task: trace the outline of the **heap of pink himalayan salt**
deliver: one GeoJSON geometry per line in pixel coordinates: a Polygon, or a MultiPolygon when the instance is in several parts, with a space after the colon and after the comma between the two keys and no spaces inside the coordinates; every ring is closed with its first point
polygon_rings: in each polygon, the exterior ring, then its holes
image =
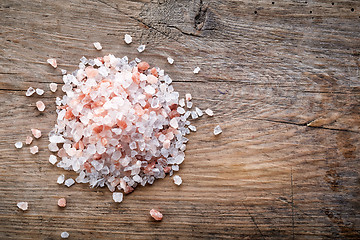
{"type": "Polygon", "coordinates": [[[80,175],[75,179],[79,183],[89,183],[91,187],[106,186],[113,192],[117,189],[129,194],[138,185],[152,184],[156,178],[164,178],[166,174],[179,170],[179,166],[184,160],[187,139],[185,135],[191,133],[187,126],[191,123],[186,119],[191,115],[194,120],[198,115],[196,111],[189,111],[192,106],[191,95],[186,98],[187,111],[185,107],[185,99],[179,99],[179,93],[175,91],[171,84],[172,80],[164,71],[145,62],[128,61],[128,57],[118,58],[112,55],[93,59],[82,58],[78,69],[74,73],[63,76],[64,85],[62,89],[66,94],[61,98],[57,98],[57,123],[54,128],[49,134],[49,150],[57,153],[61,160],[56,166],[69,170],[73,170],[80,175]]]}

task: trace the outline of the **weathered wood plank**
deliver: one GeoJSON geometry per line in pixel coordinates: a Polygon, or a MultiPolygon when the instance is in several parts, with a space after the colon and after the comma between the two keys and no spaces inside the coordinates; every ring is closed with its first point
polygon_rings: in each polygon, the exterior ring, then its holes
{"type": "MultiPolygon", "coordinates": [[[[105,0],[83,1],[5,1],[0,2],[0,98],[1,106],[0,137],[0,239],[58,239],[61,231],[68,231],[73,239],[187,239],[191,238],[248,239],[356,239],[360,238],[359,206],[359,151],[360,119],[359,115],[360,85],[359,77],[360,55],[360,1],[309,1],[251,1],[247,0],[237,1],[181,1],[163,0],[123,1],[105,0]],[[54,99],[62,94],[48,91],[41,98],[48,107],[44,113],[37,112],[34,105],[38,97],[25,98],[25,91],[30,86],[47,89],[50,82],[61,83],[61,73],[46,64],[47,57],[56,57],[60,68],[75,71],[80,56],[93,57],[110,53],[131,58],[138,57],[166,69],[174,81],[174,86],[181,94],[191,92],[197,105],[201,108],[211,107],[217,115],[212,118],[206,117],[196,121],[198,132],[191,134],[184,163],[179,173],[185,182],[178,188],[169,177],[150,186],[139,188],[119,205],[112,201],[110,192],[105,189],[91,189],[86,185],[78,184],[69,188],[56,184],[56,179],[63,171],[49,164],[46,136],[35,142],[41,149],[37,156],[30,155],[27,146],[20,150],[14,148],[14,142],[25,139],[31,127],[39,127],[45,134],[52,129],[55,120],[54,99]],[[151,221],[147,211],[158,207],[164,214],[164,220],[159,223],[151,221]],[[24,213],[16,208],[16,202],[24,200],[29,202],[30,210],[24,213]],[[58,197],[68,197],[67,209],[60,209],[55,205],[58,197]],[[129,46],[122,41],[124,33],[131,33],[135,42],[129,46]],[[224,132],[215,138],[211,132],[214,126],[220,123],[224,132]],[[136,48],[141,43],[147,44],[146,51],[138,55],[136,48]],[[91,44],[99,40],[104,48],[100,53],[91,44]],[[173,66],[167,65],[166,56],[171,56],[176,60],[173,66]],[[198,75],[191,74],[194,66],[200,66],[202,70],[198,75]]],[[[68,178],[76,174],[65,172],[68,178]]]]}

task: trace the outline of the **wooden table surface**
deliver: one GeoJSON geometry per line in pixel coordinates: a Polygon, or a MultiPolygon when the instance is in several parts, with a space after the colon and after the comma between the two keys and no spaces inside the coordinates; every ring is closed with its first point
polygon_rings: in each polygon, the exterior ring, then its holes
{"type": "Polygon", "coordinates": [[[87,0],[56,1],[46,0],[1,0],[0,8],[0,239],[59,239],[61,232],[68,231],[72,239],[360,239],[360,150],[359,146],[360,128],[360,1],[356,0],[191,0],[87,0]],[[181,94],[192,93],[196,105],[203,109],[210,107],[216,112],[213,118],[206,117],[196,120],[197,132],[191,133],[185,160],[179,172],[184,183],[178,188],[169,177],[155,182],[153,186],[139,187],[120,204],[114,203],[109,189],[91,189],[87,184],[77,184],[69,188],[57,184],[56,179],[61,174],[76,178],[76,174],[56,167],[48,163],[47,134],[55,124],[55,96],[61,96],[62,92],[51,93],[48,86],[50,82],[62,83],[61,71],[46,64],[46,58],[57,58],[59,67],[71,71],[75,70],[82,56],[95,58],[110,53],[120,57],[139,58],[166,69],[174,81],[174,86],[181,94]],[[16,150],[13,143],[26,140],[31,128],[41,128],[44,136],[31,145],[39,145],[40,153],[31,156],[28,146],[16,150]],[[25,91],[30,86],[47,90],[43,96],[25,97],[25,91]],[[154,222],[149,215],[150,208],[160,209],[164,215],[163,222],[154,222]],[[23,212],[15,206],[18,201],[29,201],[29,211],[23,212]],[[40,99],[48,106],[43,114],[36,110],[35,102],[40,99]],[[68,198],[68,206],[64,209],[58,208],[57,201],[61,196],[68,198]],[[216,138],[212,133],[213,127],[218,124],[223,128],[223,133],[216,138]],[[125,33],[133,35],[133,43],[127,46],[123,40],[125,33]],[[97,52],[91,44],[96,41],[102,42],[103,50],[97,52]],[[140,54],[135,50],[139,44],[146,44],[146,50],[140,54]],[[176,59],[173,65],[167,64],[167,55],[176,59]],[[196,76],[192,72],[197,65],[202,69],[196,76]]]}

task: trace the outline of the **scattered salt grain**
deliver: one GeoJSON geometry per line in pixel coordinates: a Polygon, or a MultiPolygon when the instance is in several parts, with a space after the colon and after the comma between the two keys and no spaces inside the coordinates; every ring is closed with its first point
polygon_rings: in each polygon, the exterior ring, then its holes
{"type": "Polygon", "coordinates": [[[188,126],[188,127],[191,131],[195,132],[197,130],[195,126],[191,125],[188,126]]]}
{"type": "Polygon", "coordinates": [[[64,174],[62,174],[58,177],[57,182],[59,184],[63,184],[65,180],[65,178],[64,174]]]}
{"type": "Polygon", "coordinates": [[[198,67],[196,67],[193,72],[195,73],[193,74],[198,74],[200,70],[200,68],[198,67]]]}
{"type": "Polygon", "coordinates": [[[24,211],[28,210],[28,202],[18,202],[17,205],[18,208],[24,211]]]}
{"type": "Polygon", "coordinates": [[[96,50],[102,50],[102,46],[101,46],[100,42],[94,42],[93,44],[96,50]]]}
{"type": "Polygon", "coordinates": [[[192,100],[192,95],[190,93],[186,93],[188,94],[185,94],[185,98],[187,102],[188,101],[192,100]]]}
{"type": "Polygon", "coordinates": [[[209,116],[213,116],[214,114],[212,110],[208,108],[208,109],[205,110],[205,113],[209,116]]]}
{"type": "Polygon", "coordinates": [[[27,136],[25,142],[28,146],[29,145],[32,143],[33,139],[31,136],[27,136]]]}
{"type": "Polygon", "coordinates": [[[66,199],[65,198],[61,198],[59,199],[58,200],[58,206],[61,207],[66,207],[66,199]]]}
{"type": "Polygon", "coordinates": [[[62,76],[63,75],[64,75],[68,72],[64,69],[61,69],[62,76]]]}
{"type": "Polygon", "coordinates": [[[66,180],[64,184],[68,187],[70,187],[75,183],[74,179],[70,178],[66,180]]]}
{"type": "Polygon", "coordinates": [[[54,165],[57,161],[57,157],[54,155],[50,155],[49,160],[50,163],[54,165]]]}
{"type": "Polygon", "coordinates": [[[37,88],[36,91],[37,94],[40,95],[40,96],[44,94],[44,90],[42,89],[37,88]]]}
{"type": "Polygon", "coordinates": [[[52,92],[56,92],[57,90],[57,84],[55,83],[50,83],[49,85],[50,89],[52,92]]]}
{"type": "Polygon", "coordinates": [[[31,131],[34,137],[38,139],[39,138],[43,135],[42,134],[40,130],[36,129],[31,129],[31,131]]]}
{"type": "Polygon", "coordinates": [[[52,152],[56,152],[60,150],[59,149],[56,143],[51,143],[48,145],[48,149],[52,152]]]}
{"type": "Polygon", "coordinates": [[[140,45],[137,49],[139,53],[143,52],[145,50],[146,46],[144,45],[140,45]]]}
{"type": "Polygon", "coordinates": [[[15,145],[16,148],[21,149],[23,147],[23,143],[21,142],[16,142],[15,145]]]}
{"type": "Polygon", "coordinates": [[[124,40],[126,44],[130,44],[132,42],[132,38],[129,34],[125,34],[124,40]]]}
{"type": "Polygon", "coordinates": [[[122,202],[123,198],[123,194],[119,192],[114,192],[113,195],[113,200],[116,202],[120,202],[118,203],[122,202]]]}
{"type": "Polygon", "coordinates": [[[168,57],[167,60],[169,64],[173,64],[174,63],[174,59],[170,57],[168,57]]]}
{"type": "Polygon", "coordinates": [[[195,107],[195,110],[197,114],[199,117],[203,116],[203,111],[198,108],[199,107],[195,107]]]}
{"type": "Polygon", "coordinates": [[[214,129],[214,135],[218,135],[222,133],[222,130],[220,126],[218,124],[214,129]]]}
{"type": "Polygon", "coordinates": [[[69,233],[67,232],[62,232],[61,234],[61,238],[65,239],[69,237],[69,233]]]}
{"type": "Polygon", "coordinates": [[[182,107],[186,106],[185,105],[185,100],[183,98],[179,100],[179,105],[182,107]]]}
{"type": "Polygon", "coordinates": [[[186,104],[186,106],[188,109],[192,108],[193,104],[192,102],[188,101],[186,104]]]}
{"type": "Polygon", "coordinates": [[[56,59],[47,59],[47,61],[53,68],[57,68],[57,64],[56,59]]]}
{"type": "Polygon", "coordinates": [[[37,146],[32,146],[34,147],[30,147],[30,153],[35,154],[39,152],[39,150],[37,146]]]}
{"type": "Polygon", "coordinates": [[[35,89],[31,87],[29,87],[26,92],[26,96],[30,96],[34,94],[35,93],[35,89]]]}
{"type": "Polygon", "coordinates": [[[174,175],[173,179],[175,184],[177,185],[181,185],[182,184],[182,180],[180,176],[176,175],[174,175]]]}
{"type": "Polygon", "coordinates": [[[37,101],[36,104],[37,109],[42,112],[43,111],[45,110],[45,104],[41,101],[37,101]]]}
{"type": "Polygon", "coordinates": [[[170,126],[174,128],[175,129],[179,128],[178,127],[178,122],[176,118],[172,118],[170,121],[170,126]]]}
{"type": "Polygon", "coordinates": [[[157,210],[153,209],[151,209],[150,212],[151,217],[153,217],[156,221],[160,221],[164,218],[163,217],[162,213],[157,210]]]}

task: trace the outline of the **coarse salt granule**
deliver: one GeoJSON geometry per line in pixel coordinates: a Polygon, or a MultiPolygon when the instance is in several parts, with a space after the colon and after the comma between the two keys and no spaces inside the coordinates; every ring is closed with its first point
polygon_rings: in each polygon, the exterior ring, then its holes
{"type": "Polygon", "coordinates": [[[57,68],[57,63],[56,59],[47,59],[47,63],[49,63],[53,68],[57,68]]]}
{"type": "Polygon", "coordinates": [[[209,116],[213,116],[214,114],[212,110],[208,108],[208,109],[205,110],[205,113],[209,116]]]}
{"type": "Polygon", "coordinates": [[[185,94],[185,98],[187,102],[188,101],[192,100],[192,95],[190,93],[186,93],[188,94],[185,94]]]}
{"type": "Polygon", "coordinates": [[[43,135],[42,134],[40,130],[38,129],[31,129],[31,131],[34,137],[38,139],[39,138],[43,135]]]}
{"type": "Polygon", "coordinates": [[[49,157],[49,161],[53,166],[57,161],[57,157],[54,155],[50,155],[49,157]]]}
{"type": "Polygon", "coordinates": [[[56,92],[57,90],[57,84],[55,83],[50,83],[49,85],[50,89],[52,92],[56,92]]]}
{"type": "Polygon", "coordinates": [[[28,96],[29,96],[33,95],[36,91],[34,88],[30,87],[27,89],[27,90],[25,95],[28,96]]]}
{"type": "Polygon", "coordinates": [[[124,39],[124,40],[126,44],[130,44],[132,42],[132,38],[129,34],[125,34],[124,39]]]}
{"type": "Polygon", "coordinates": [[[70,187],[75,183],[74,179],[70,178],[66,180],[64,184],[68,187],[70,187]]]}
{"type": "Polygon", "coordinates": [[[161,212],[157,210],[153,209],[151,209],[150,212],[151,217],[155,219],[157,221],[161,221],[163,218],[163,216],[161,212]]]}
{"type": "Polygon", "coordinates": [[[195,132],[197,130],[195,126],[191,125],[188,126],[188,127],[191,131],[195,132]]]}
{"type": "Polygon", "coordinates": [[[101,46],[100,42],[94,42],[93,44],[96,50],[100,50],[98,51],[102,50],[102,46],[101,46]]]}
{"type": "Polygon", "coordinates": [[[66,199],[65,198],[61,198],[59,199],[58,200],[58,206],[61,207],[66,207],[66,199]]]}
{"type": "Polygon", "coordinates": [[[30,153],[35,154],[39,152],[38,146],[32,146],[34,147],[30,147],[30,153]]]}
{"type": "Polygon", "coordinates": [[[145,50],[146,46],[144,45],[140,45],[137,49],[139,53],[143,52],[145,50]]]}
{"type": "Polygon", "coordinates": [[[44,94],[44,90],[42,89],[37,88],[36,91],[36,93],[40,96],[44,94]]]}
{"type": "Polygon", "coordinates": [[[214,129],[214,135],[218,135],[222,133],[222,130],[220,126],[218,124],[214,129]]]}
{"type": "Polygon", "coordinates": [[[69,233],[67,232],[62,232],[61,234],[61,238],[65,239],[69,237],[69,233]]]}
{"type": "Polygon", "coordinates": [[[122,202],[123,198],[123,194],[119,192],[114,192],[113,195],[113,200],[116,202],[122,202]]]}
{"type": "Polygon", "coordinates": [[[63,75],[64,75],[68,72],[64,69],[61,69],[62,76],[63,75]]]}
{"type": "Polygon", "coordinates": [[[16,142],[15,145],[16,148],[21,149],[23,147],[23,143],[21,142],[16,142]]]}
{"type": "Polygon", "coordinates": [[[193,71],[194,74],[198,74],[201,69],[199,68],[201,67],[196,67],[193,71]]]}
{"type": "Polygon", "coordinates": [[[28,146],[29,145],[32,143],[33,139],[31,136],[27,136],[25,142],[28,146]]]}
{"type": "Polygon", "coordinates": [[[18,208],[24,211],[28,210],[28,202],[18,202],[17,205],[18,208]]]}
{"type": "Polygon", "coordinates": [[[36,104],[37,109],[42,112],[43,111],[45,110],[45,104],[41,101],[37,101],[36,104]]]}
{"type": "Polygon", "coordinates": [[[62,174],[58,177],[57,182],[59,184],[63,184],[65,180],[65,176],[66,175],[62,174]]]}
{"type": "Polygon", "coordinates": [[[176,175],[174,175],[173,180],[176,185],[178,185],[178,186],[182,184],[182,180],[180,176],[176,175]]]}
{"type": "Polygon", "coordinates": [[[203,111],[197,107],[195,107],[195,110],[196,112],[199,117],[203,116],[203,111]]]}
{"type": "Polygon", "coordinates": [[[173,64],[174,63],[174,59],[170,57],[167,57],[167,60],[169,64],[173,64]]]}

